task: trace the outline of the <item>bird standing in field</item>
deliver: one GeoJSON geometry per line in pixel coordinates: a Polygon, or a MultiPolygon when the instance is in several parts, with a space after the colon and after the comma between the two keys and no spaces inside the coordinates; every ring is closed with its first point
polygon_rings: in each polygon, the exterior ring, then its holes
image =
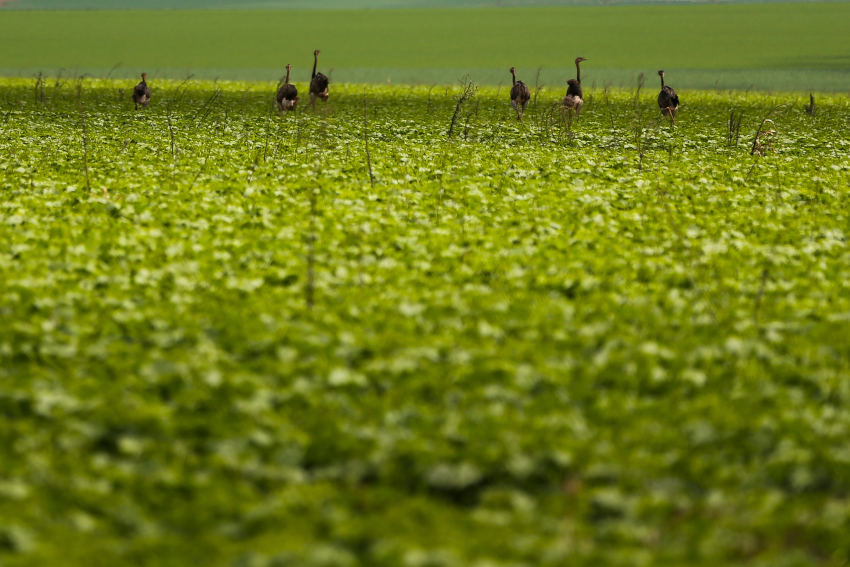
{"type": "Polygon", "coordinates": [[[281,114],[285,111],[295,111],[299,100],[297,87],[289,82],[292,67],[291,64],[286,64],[286,75],[283,86],[282,84],[277,92],[276,98],[278,109],[281,114]]]}
{"type": "Polygon", "coordinates": [[[312,72],[312,77],[309,90],[311,106],[315,109],[315,104],[316,98],[320,98],[325,102],[327,102],[329,95],[329,81],[328,77],[321,73],[317,73],[317,59],[320,52],[319,50],[314,50],[314,64],[312,72]]]}
{"type": "Polygon", "coordinates": [[[145,109],[151,98],[151,90],[146,82],[146,73],[141,73],[142,80],[134,88],[132,97],[136,110],[140,105],[145,109]]]}
{"type": "Polygon", "coordinates": [[[810,104],[804,107],[805,111],[811,116],[814,116],[815,112],[815,101],[814,97],[812,93],[810,93],[810,104]]]}
{"type": "Polygon", "coordinates": [[[516,110],[519,120],[522,120],[523,114],[530,99],[530,89],[521,81],[516,81],[516,71],[515,67],[511,67],[510,72],[512,76],[512,88],[510,92],[511,106],[516,110]]]}
{"type": "Polygon", "coordinates": [[[568,87],[567,92],[563,100],[563,105],[565,109],[574,111],[578,115],[580,110],[583,105],[583,93],[581,85],[580,70],[580,62],[587,60],[583,57],[577,57],[575,61],[577,72],[576,78],[567,81],[568,87]]]}
{"type": "Polygon", "coordinates": [[[657,101],[663,116],[669,116],[672,124],[679,106],[679,97],[673,88],[664,83],[665,72],[659,69],[658,74],[661,80],[661,90],[658,96],[657,101]]]}

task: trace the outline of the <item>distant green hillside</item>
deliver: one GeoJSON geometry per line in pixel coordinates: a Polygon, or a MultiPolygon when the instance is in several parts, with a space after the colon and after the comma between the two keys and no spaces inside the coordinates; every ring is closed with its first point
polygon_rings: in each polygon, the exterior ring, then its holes
{"type": "MultiPolygon", "coordinates": [[[[35,10],[140,10],[179,9],[183,10],[206,9],[324,9],[438,8],[469,7],[501,7],[587,5],[660,4],[676,4],[717,3],[711,0],[242,0],[44,0],[0,0],[0,9],[35,10]]],[[[725,3],[769,3],[783,0],[730,0],[725,3]]]]}
{"type": "Polygon", "coordinates": [[[588,57],[583,78],[586,85],[633,85],[641,72],[655,85],[657,69],[667,69],[669,81],[678,88],[721,88],[846,91],[850,82],[850,3],[786,3],[725,5],[427,9],[359,11],[275,11],[249,10],[36,12],[7,10],[0,18],[0,75],[31,76],[39,72],[48,74],[134,77],[144,69],[154,78],[195,77],[275,80],[286,63],[293,63],[295,81],[308,79],[314,48],[322,49],[321,67],[335,82],[452,83],[468,72],[477,82],[495,84],[508,82],[510,65],[517,65],[524,80],[534,83],[536,70],[542,68],[541,83],[558,90],[575,71],[572,62],[577,55],[588,57]]]}

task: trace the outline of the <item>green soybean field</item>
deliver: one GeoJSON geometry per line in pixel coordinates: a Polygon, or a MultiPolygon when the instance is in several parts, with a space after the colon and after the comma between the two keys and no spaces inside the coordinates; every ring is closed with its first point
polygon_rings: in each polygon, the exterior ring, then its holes
{"type": "Polygon", "coordinates": [[[844,566],[850,559],[850,195],[850,104],[845,96],[817,93],[810,113],[803,94],[678,90],[683,103],[674,124],[658,113],[656,88],[587,88],[580,116],[560,111],[561,88],[536,88],[523,122],[519,122],[502,87],[413,86],[331,84],[330,102],[309,108],[304,83],[298,111],[279,116],[274,106],[275,83],[150,80],[154,99],[146,110],[133,111],[132,80],[0,79],[0,564],[7,566],[229,566],[509,567],[631,565],[650,566],[844,566]]]}

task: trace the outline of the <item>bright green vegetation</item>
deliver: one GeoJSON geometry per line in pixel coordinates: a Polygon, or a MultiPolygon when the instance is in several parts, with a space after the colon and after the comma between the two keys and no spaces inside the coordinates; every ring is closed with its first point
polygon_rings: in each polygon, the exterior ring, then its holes
{"type": "Polygon", "coordinates": [[[5,566],[56,565],[362,566],[845,565],[850,553],[850,254],[847,250],[850,170],[847,100],[818,95],[816,116],[804,114],[800,97],[686,92],[675,130],[657,116],[654,87],[642,93],[589,91],[582,119],[566,128],[551,109],[559,94],[544,90],[520,127],[506,101],[506,90],[486,89],[461,108],[454,138],[446,139],[458,88],[367,87],[365,132],[363,87],[334,86],[328,106],[280,118],[270,110],[274,84],[156,83],[152,107],[134,113],[125,82],[85,81],[80,113],[73,84],[0,81],[0,420],[0,560],[5,566]],[[753,133],[769,114],[759,153],[751,156],[753,133]],[[729,109],[742,116],[739,139],[728,131],[729,109]],[[375,186],[370,185],[364,140],[368,140],[375,186]]]}
{"type": "Polygon", "coordinates": [[[572,62],[577,55],[587,57],[585,84],[634,86],[638,75],[666,69],[671,83],[679,88],[731,88],[788,91],[831,90],[845,92],[850,81],[850,3],[792,3],[732,5],[426,9],[359,11],[261,10],[40,12],[6,11],[0,19],[0,72],[30,77],[40,71],[53,74],[134,77],[144,69],[156,78],[183,78],[192,72],[196,77],[276,80],[286,63],[293,63],[298,81],[309,77],[313,49],[322,48],[321,66],[339,82],[450,83],[467,73],[481,83],[497,85],[509,81],[508,68],[515,64],[527,80],[534,81],[536,69],[542,66],[541,82],[561,86],[574,72],[572,62]]]}

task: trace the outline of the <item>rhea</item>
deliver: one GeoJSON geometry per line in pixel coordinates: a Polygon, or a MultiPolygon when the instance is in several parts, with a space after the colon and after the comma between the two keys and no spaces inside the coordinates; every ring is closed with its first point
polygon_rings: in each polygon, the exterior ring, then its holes
{"type": "Polygon", "coordinates": [[[567,80],[568,88],[565,96],[563,99],[563,105],[565,109],[572,110],[578,115],[583,104],[583,93],[581,85],[580,68],[580,63],[586,60],[584,57],[579,57],[575,59],[576,71],[576,78],[567,80]]]}
{"type": "Polygon", "coordinates": [[[151,90],[146,82],[146,78],[147,74],[143,72],[141,75],[142,80],[134,87],[132,97],[136,110],[140,105],[144,108],[146,108],[151,98],[151,90]]]}
{"type": "Polygon", "coordinates": [[[663,116],[669,116],[672,125],[679,106],[679,97],[673,88],[665,84],[664,80],[665,74],[664,70],[657,71],[661,81],[661,90],[658,96],[657,101],[663,116]]]}
{"type": "Polygon", "coordinates": [[[511,106],[516,110],[519,120],[522,120],[523,115],[530,99],[530,91],[527,85],[523,82],[516,79],[516,71],[515,67],[511,67],[510,72],[512,76],[512,88],[510,92],[511,106]]]}
{"type": "Polygon", "coordinates": [[[314,51],[314,62],[311,81],[309,90],[311,106],[315,109],[315,104],[316,98],[320,98],[325,102],[327,102],[329,95],[329,80],[327,76],[321,73],[317,73],[317,60],[320,52],[318,49],[314,51]]]}
{"type": "Polygon", "coordinates": [[[277,92],[276,98],[278,110],[281,114],[285,111],[295,111],[299,100],[297,87],[289,82],[292,65],[287,63],[286,68],[286,74],[284,84],[280,86],[277,92]]]}

